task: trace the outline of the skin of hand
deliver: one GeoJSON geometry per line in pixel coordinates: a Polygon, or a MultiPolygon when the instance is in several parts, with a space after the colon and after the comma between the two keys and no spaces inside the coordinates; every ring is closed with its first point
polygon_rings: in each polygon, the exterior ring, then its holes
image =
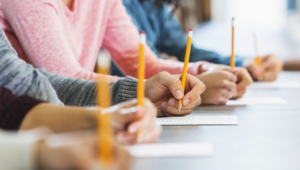
{"type": "Polygon", "coordinates": [[[136,134],[138,130],[143,130],[142,139],[142,143],[152,143],[156,142],[161,132],[161,126],[156,125],[155,121],[157,113],[157,109],[156,108],[149,99],[144,99],[144,107],[137,107],[137,100],[133,100],[113,106],[107,109],[102,110],[102,113],[108,113],[112,114],[112,124],[114,132],[116,136],[117,141],[125,145],[135,144],[137,141],[137,136],[136,134]]]}
{"type": "MultiPolygon", "coordinates": [[[[91,132],[75,132],[77,133],[51,135],[44,140],[40,141],[37,145],[36,154],[36,163],[39,170],[84,170],[97,169],[102,166],[98,164],[99,158],[97,144],[96,134],[91,132]]],[[[123,148],[116,144],[114,144],[114,160],[113,167],[108,168],[113,170],[122,169],[129,169],[131,157],[127,151],[123,148]]]]}
{"type": "Polygon", "coordinates": [[[179,116],[186,115],[191,113],[193,108],[198,106],[201,104],[201,100],[200,96],[205,90],[205,86],[200,80],[195,77],[191,75],[187,75],[185,90],[185,96],[181,84],[181,75],[171,75],[167,72],[162,72],[149,79],[145,83],[145,96],[149,98],[154,104],[157,108],[158,112],[157,117],[170,116],[179,116]],[[178,114],[178,99],[182,99],[183,103],[183,106],[180,112],[178,114]]]}
{"type": "Polygon", "coordinates": [[[232,98],[234,99],[244,97],[242,96],[246,93],[247,87],[253,83],[253,80],[250,75],[246,68],[243,68],[237,67],[233,69],[232,70],[229,66],[216,64],[209,63],[205,63],[201,68],[201,71],[202,73],[207,72],[224,71],[226,71],[236,75],[238,79],[237,80],[236,84],[237,84],[236,92],[234,94],[232,98]]]}
{"type": "Polygon", "coordinates": [[[279,73],[283,70],[283,65],[284,65],[282,61],[280,61],[276,55],[266,55],[268,56],[261,57],[261,68],[259,68],[256,64],[255,59],[252,58],[245,61],[245,66],[252,76],[254,80],[261,81],[274,81],[277,77],[279,73]]]}
{"type": "Polygon", "coordinates": [[[93,109],[89,109],[81,107],[59,106],[46,103],[41,103],[30,110],[25,117],[20,126],[20,130],[26,130],[35,128],[40,127],[46,127],[57,133],[66,132],[72,131],[80,129],[96,128],[97,122],[96,115],[97,117],[98,110],[93,109]]]}
{"type": "Polygon", "coordinates": [[[162,58],[171,60],[175,61],[179,61],[177,57],[175,56],[169,56],[169,55],[165,53],[162,53],[160,54],[162,58]]]}
{"type": "MultiPolygon", "coordinates": [[[[132,144],[136,143],[136,132],[139,130],[143,130],[144,134],[142,139],[144,143],[151,143],[156,141],[160,135],[161,131],[160,127],[155,123],[155,119],[157,114],[157,110],[151,102],[146,98],[144,102],[144,107],[136,107],[138,101],[134,100],[130,101],[113,106],[106,109],[101,109],[103,113],[107,113],[112,114],[112,124],[116,137],[118,141],[124,144],[132,144]]],[[[97,126],[97,117],[100,108],[95,107],[93,108],[69,107],[69,106],[64,107],[43,103],[36,106],[27,114],[22,123],[19,130],[25,130],[40,127],[46,127],[56,132],[67,132],[82,129],[95,129],[97,126]]]]}
{"type": "Polygon", "coordinates": [[[217,105],[226,104],[227,101],[234,96],[237,95],[236,92],[237,87],[236,83],[238,79],[236,75],[231,72],[227,71],[220,70],[220,71],[209,72],[201,74],[197,76],[195,76],[199,79],[205,84],[206,88],[205,93],[201,94],[202,104],[212,104],[217,105]]]}

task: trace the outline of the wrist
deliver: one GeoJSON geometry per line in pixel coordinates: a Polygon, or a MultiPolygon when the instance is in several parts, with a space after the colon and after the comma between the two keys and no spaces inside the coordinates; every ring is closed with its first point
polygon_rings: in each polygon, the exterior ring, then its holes
{"type": "Polygon", "coordinates": [[[208,62],[204,62],[204,63],[200,65],[198,70],[198,74],[201,74],[207,71],[209,67],[210,63],[208,62]]]}

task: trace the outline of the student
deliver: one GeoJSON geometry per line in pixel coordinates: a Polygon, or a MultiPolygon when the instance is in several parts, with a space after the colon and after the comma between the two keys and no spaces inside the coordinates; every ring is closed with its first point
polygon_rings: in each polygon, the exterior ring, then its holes
{"type": "MultiPolygon", "coordinates": [[[[137,77],[139,38],[138,31],[133,24],[124,7],[121,0],[99,0],[91,1],[69,0],[0,0],[1,4],[0,23],[6,34],[19,55],[19,57],[36,67],[45,67],[47,71],[60,74],[68,77],[83,78],[89,80],[97,80],[98,75],[93,72],[97,54],[101,46],[110,52],[113,60],[125,75],[137,77]]],[[[182,62],[159,59],[151,50],[147,45],[145,50],[146,64],[146,78],[150,78],[162,71],[166,71],[172,74],[181,74],[183,70],[183,64],[182,62]]],[[[237,87],[237,91],[235,98],[241,97],[243,93],[240,89],[245,89],[252,81],[245,71],[239,71],[240,79],[238,83],[241,88],[237,87]]],[[[203,62],[189,63],[188,73],[192,75],[197,75],[208,70],[203,68],[203,62]]],[[[117,77],[110,77],[113,81],[117,77]]],[[[206,67],[211,67],[207,64],[206,67]]]]}
{"type": "MultiPolygon", "coordinates": [[[[26,95],[55,104],[60,104],[61,102],[67,105],[78,106],[95,106],[96,96],[96,88],[97,82],[80,79],[69,78],[48,72],[43,68],[35,69],[30,65],[18,58],[16,53],[5,36],[2,30],[0,28],[0,85],[11,90],[15,95],[26,95]]],[[[193,107],[195,107],[199,105],[201,101],[199,96],[205,90],[205,86],[196,78],[189,75],[187,80],[189,85],[185,90],[186,94],[184,96],[183,100],[189,100],[189,103],[184,103],[184,106],[181,112],[179,113],[173,104],[174,98],[179,99],[183,96],[181,84],[179,77],[173,76],[166,72],[162,72],[157,75],[145,81],[146,89],[147,89],[145,95],[156,105],[158,112],[158,116],[174,115],[178,115],[191,113],[193,107]]],[[[120,78],[117,82],[111,82],[112,96],[112,103],[117,104],[132,99],[136,98],[137,84],[137,79],[130,77],[120,78]]]]}
{"type": "MultiPolygon", "coordinates": [[[[64,134],[53,134],[49,129],[34,129],[36,130],[26,131],[20,133],[10,132],[0,130],[0,167],[4,170],[55,170],[67,170],[71,169],[84,170],[93,169],[100,166],[98,156],[97,141],[94,133],[90,132],[76,132],[64,134]]],[[[114,145],[114,161],[113,165],[116,170],[127,170],[130,166],[130,160],[131,158],[128,152],[123,148],[117,145],[114,145]]]]}
{"type": "MultiPolygon", "coordinates": [[[[133,22],[136,26],[139,31],[142,30],[146,32],[147,36],[147,43],[152,50],[159,57],[161,53],[165,53],[168,55],[177,57],[179,61],[184,61],[184,56],[186,43],[186,39],[185,35],[181,26],[177,21],[172,13],[173,12],[170,8],[169,2],[174,2],[172,3],[179,4],[178,0],[123,0],[124,5],[128,13],[131,17],[133,22]]],[[[231,63],[229,57],[224,57],[216,53],[209,51],[197,48],[192,44],[190,59],[191,62],[203,61],[207,61],[212,63],[228,65],[231,63]]],[[[262,79],[259,81],[271,81],[275,80],[277,76],[282,69],[282,62],[274,55],[269,55],[262,57],[262,65],[264,73],[262,79]]],[[[253,77],[254,79],[258,79],[257,75],[258,69],[255,64],[254,59],[247,59],[239,57],[236,57],[236,66],[241,67],[246,67],[253,77]]],[[[120,73],[114,65],[112,71],[113,75],[118,75],[119,77],[121,73],[120,73]]]]}
{"type": "Polygon", "coordinates": [[[137,130],[142,130],[146,133],[143,136],[143,142],[147,143],[156,141],[160,134],[160,130],[155,123],[157,112],[154,105],[149,100],[145,100],[145,106],[141,108],[137,108],[136,100],[130,101],[116,105],[106,109],[96,108],[67,107],[52,105],[35,99],[28,96],[17,96],[13,94],[7,89],[0,86],[0,128],[7,130],[27,130],[39,127],[46,127],[56,132],[66,132],[83,129],[95,129],[97,126],[97,117],[100,109],[102,114],[112,114],[112,125],[116,138],[120,143],[127,144],[132,144],[136,143],[136,134],[137,130]]]}

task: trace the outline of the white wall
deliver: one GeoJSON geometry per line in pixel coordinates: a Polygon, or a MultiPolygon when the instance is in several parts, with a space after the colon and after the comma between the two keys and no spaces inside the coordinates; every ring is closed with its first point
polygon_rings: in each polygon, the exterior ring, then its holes
{"type": "Polygon", "coordinates": [[[212,0],[212,15],[214,20],[219,21],[223,21],[230,22],[230,18],[235,17],[238,23],[245,25],[263,27],[272,27],[281,28],[285,25],[286,19],[286,0],[212,0]]]}

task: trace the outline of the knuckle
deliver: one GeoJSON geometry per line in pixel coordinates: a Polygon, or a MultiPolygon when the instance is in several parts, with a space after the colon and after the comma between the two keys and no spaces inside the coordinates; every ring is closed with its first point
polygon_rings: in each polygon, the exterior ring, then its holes
{"type": "Polygon", "coordinates": [[[220,77],[224,79],[228,77],[228,76],[230,74],[225,71],[220,71],[219,73],[220,77]]]}
{"type": "Polygon", "coordinates": [[[173,77],[175,78],[172,80],[172,83],[177,84],[179,84],[177,83],[181,84],[181,81],[177,78],[173,77]]]}
{"type": "Polygon", "coordinates": [[[222,86],[227,86],[227,84],[228,84],[226,80],[222,80],[221,83],[222,86]]]}
{"type": "Polygon", "coordinates": [[[199,80],[199,89],[200,93],[203,93],[206,89],[206,85],[202,82],[199,80]]]}
{"type": "Polygon", "coordinates": [[[159,73],[158,76],[159,79],[162,79],[169,75],[169,73],[165,71],[163,71],[159,73]]]}

